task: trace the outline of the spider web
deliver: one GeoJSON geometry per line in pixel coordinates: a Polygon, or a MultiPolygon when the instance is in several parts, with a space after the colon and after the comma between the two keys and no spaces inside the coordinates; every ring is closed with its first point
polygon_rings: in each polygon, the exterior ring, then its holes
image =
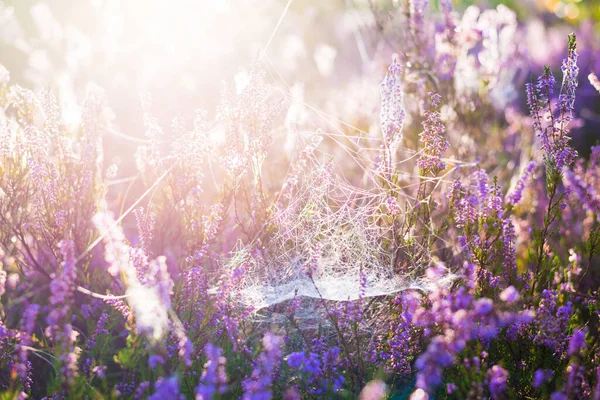
{"type": "MultiPolygon", "coordinates": [[[[264,244],[254,241],[246,245],[239,245],[224,269],[232,273],[236,270],[244,270],[243,278],[239,280],[234,296],[236,300],[257,310],[290,300],[298,296],[333,301],[349,301],[361,298],[390,295],[408,289],[426,289],[430,284],[422,274],[423,268],[415,268],[400,273],[393,266],[393,248],[386,246],[384,238],[390,233],[390,226],[380,222],[385,216],[385,203],[389,195],[376,185],[369,189],[352,185],[338,172],[333,162],[321,163],[316,154],[311,157],[306,173],[298,184],[289,203],[276,202],[274,215],[275,231],[264,244]]],[[[421,267],[432,260],[426,259],[421,267]]],[[[406,202],[412,198],[406,194],[406,202]]]]}

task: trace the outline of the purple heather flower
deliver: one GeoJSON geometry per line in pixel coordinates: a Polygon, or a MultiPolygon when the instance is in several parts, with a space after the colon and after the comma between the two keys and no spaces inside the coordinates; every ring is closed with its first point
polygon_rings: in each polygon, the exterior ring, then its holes
{"type": "Polygon", "coordinates": [[[539,369],[534,372],[534,375],[532,385],[535,388],[540,388],[543,384],[551,379],[554,374],[552,370],[548,370],[539,369]]]}
{"type": "MultiPolygon", "coordinates": [[[[535,131],[539,134],[543,134],[542,122],[540,112],[540,107],[539,103],[533,83],[526,83],[526,98],[527,102],[533,121],[533,126],[535,131]]],[[[545,138],[547,139],[547,135],[545,138]]]]}
{"type": "Polygon", "coordinates": [[[386,205],[389,215],[394,216],[396,216],[400,214],[401,210],[397,200],[394,196],[389,196],[386,201],[386,205]]]}
{"type": "Polygon", "coordinates": [[[579,70],[577,63],[578,55],[576,51],[576,37],[574,33],[569,36],[569,44],[568,55],[566,59],[564,59],[561,68],[563,75],[563,84],[561,93],[559,97],[559,106],[566,111],[569,115],[564,117],[567,122],[570,121],[575,99],[575,91],[578,85],[578,81],[577,81],[579,70]]]}
{"type": "Polygon", "coordinates": [[[287,362],[290,367],[301,371],[303,379],[306,379],[310,388],[310,393],[315,395],[323,393],[328,387],[333,386],[334,390],[340,389],[344,382],[344,378],[338,371],[340,351],[338,347],[333,347],[326,351],[323,342],[315,339],[312,346],[313,352],[306,354],[302,352],[291,353],[288,357],[287,362]]]}
{"type": "Polygon", "coordinates": [[[188,337],[183,327],[179,323],[173,327],[171,335],[176,342],[176,345],[178,350],[178,354],[186,366],[191,366],[192,362],[193,350],[194,350],[192,341],[188,337]]]}
{"type": "MultiPolygon", "coordinates": [[[[115,390],[115,395],[118,397],[124,396],[128,396],[134,393],[135,393],[135,384],[126,380],[122,380],[124,381],[119,382],[116,387],[115,390]]],[[[163,377],[159,378],[155,385],[155,388],[157,383],[163,379],[163,377]]]]}
{"type": "Polygon", "coordinates": [[[106,335],[109,333],[104,327],[107,321],[109,316],[107,313],[103,313],[98,320],[97,324],[96,329],[88,341],[87,348],[88,350],[94,347],[95,347],[98,335],[106,335]]]}
{"type": "MultiPolygon", "coordinates": [[[[417,164],[423,175],[432,172],[434,174],[445,169],[447,165],[440,159],[449,148],[449,143],[444,136],[444,126],[441,120],[441,114],[437,111],[425,111],[425,119],[422,124],[424,129],[419,135],[423,145],[422,155],[417,159],[417,164]]],[[[432,107],[436,107],[440,100],[440,96],[435,93],[430,93],[432,107]]]]}
{"type": "MultiPolygon", "coordinates": [[[[21,325],[20,342],[17,346],[14,358],[14,365],[24,390],[30,390],[31,380],[31,365],[28,359],[28,351],[25,346],[31,346],[32,342],[32,335],[34,331],[36,319],[40,309],[39,305],[34,303],[28,306],[25,310],[21,320],[21,325]]],[[[0,321],[0,342],[3,338],[2,331],[2,326],[0,321]]]]}
{"type": "Polygon", "coordinates": [[[453,364],[455,355],[450,343],[442,336],[436,336],[431,342],[427,349],[417,360],[415,365],[418,370],[416,386],[421,389],[428,390],[440,384],[443,379],[442,374],[443,368],[448,367],[453,364]]]}
{"type": "Polygon", "coordinates": [[[264,350],[256,361],[251,376],[242,383],[244,393],[242,398],[245,400],[267,400],[272,398],[271,387],[281,356],[281,349],[282,339],[272,333],[268,332],[263,338],[262,342],[264,350]]]}
{"type": "Polygon", "coordinates": [[[500,293],[500,299],[505,302],[509,303],[513,303],[519,300],[519,293],[517,289],[516,290],[514,286],[509,286],[500,293]]]}
{"type": "Polygon", "coordinates": [[[184,395],[180,395],[179,382],[177,377],[174,376],[169,378],[159,378],[154,385],[155,389],[155,393],[148,398],[148,400],[180,399],[184,399],[184,395]]]}
{"type": "Polygon", "coordinates": [[[448,394],[453,394],[456,389],[456,385],[453,383],[448,383],[446,387],[446,390],[448,394]]]}
{"type": "Polygon", "coordinates": [[[60,250],[63,258],[62,269],[59,275],[54,278],[50,284],[51,295],[49,301],[53,308],[46,318],[48,325],[45,331],[46,335],[54,341],[61,349],[59,359],[62,363],[61,370],[69,386],[74,383],[74,379],[78,374],[78,359],[81,349],[75,346],[75,342],[79,333],[73,329],[72,324],[65,322],[70,320],[69,313],[69,307],[72,300],[74,289],[74,283],[77,275],[73,241],[69,240],[64,240],[60,242],[60,250]]]}
{"type": "Polygon", "coordinates": [[[478,195],[478,199],[485,200],[488,196],[490,189],[488,182],[488,178],[487,174],[484,169],[480,168],[475,171],[473,175],[474,182],[477,188],[478,195]]]}
{"type": "Polygon", "coordinates": [[[108,368],[105,366],[96,366],[92,369],[92,373],[98,377],[100,379],[104,379],[106,370],[108,368]]]}
{"type": "Polygon", "coordinates": [[[552,73],[548,67],[544,70],[544,74],[539,77],[537,83],[536,88],[538,93],[540,97],[544,97],[549,98],[552,93],[553,93],[556,82],[554,77],[552,73]]]}
{"type": "Polygon", "coordinates": [[[513,275],[516,271],[516,260],[515,237],[516,237],[515,232],[514,226],[510,218],[505,218],[502,222],[502,242],[503,246],[502,248],[503,266],[505,270],[504,273],[509,283],[510,281],[511,283],[513,275]]]}
{"type": "Polygon", "coordinates": [[[568,169],[565,169],[564,176],[565,183],[570,188],[572,193],[582,205],[590,211],[600,215],[600,195],[596,189],[592,185],[588,185],[582,178],[580,175],[568,169]]]}
{"type": "Polygon", "coordinates": [[[508,372],[499,365],[495,365],[488,371],[489,387],[492,399],[497,399],[501,398],[502,394],[506,389],[507,385],[507,380],[509,376],[508,372]]]}
{"type": "Polygon", "coordinates": [[[29,334],[33,333],[35,325],[35,321],[37,317],[40,307],[39,305],[34,303],[30,305],[26,308],[22,319],[21,330],[29,334]]]}
{"type": "Polygon", "coordinates": [[[596,385],[594,389],[594,393],[593,400],[600,400],[600,367],[596,367],[596,385]]]}
{"type": "Polygon", "coordinates": [[[564,393],[561,391],[551,393],[550,400],[568,400],[569,397],[564,393]]]}
{"type": "Polygon", "coordinates": [[[546,289],[542,291],[541,300],[537,309],[537,315],[536,322],[539,326],[533,339],[535,343],[545,345],[554,351],[557,357],[563,358],[567,349],[569,337],[565,332],[567,331],[570,318],[574,311],[571,302],[568,302],[564,305],[559,307],[558,304],[559,297],[557,293],[546,289]]]}
{"type": "Polygon", "coordinates": [[[82,304],[80,308],[81,310],[82,316],[87,319],[91,318],[92,316],[92,307],[88,304],[82,304]]]}
{"type": "Polygon", "coordinates": [[[147,390],[150,388],[151,384],[150,382],[144,381],[139,384],[137,389],[135,391],[134,395],[134,399],[138,400],[143,398],[147,390]]]}
{"type": "Polygon", "coordinates": [[[103,299],[104,302],[110,305],[123,316],[123,317],[127,322],[131,318],[132,314],[130,307],[120,299],[114,297],[114,296],[109,295],[103,299]]]}
{"type": "Polygon", "coordinates": [[[529,178],[531,176],[536,165],[535,161],[530,161],[527,165],[517,183],[512,191],[507,197],[507,202],[510,204],[515,205],[519,203],[522,197],[523,192],[525,188],[525,184],[529,178]]]}
{"type": "Polygon", "coordinates": [[[491,299],[485,298],[481,298],[475,301],[475,310],[478,314],[482,315],[486,315],[492,312],[493,308],[493,303],[491,299]]]}
{"type": "Polygon", "coordinates": [[[550,161],[556,171],[562,172],[563,168],[571,165],[574,161],[577,153],[570,145],[570,138],[567,134],[567,125],[573,118],[573,109],[575,98],[575,90],[577,86],[577,78],[578,72],[575,34],[571,34],[569,38],[568,56],[562,63],[563,81],[558,101],[558,111],[555,116],[551,107],[551,99],[549,98],[550,86],[554,81],[548,67],[538,81],[537,92],[533,89],[533,83],[527,84],[527,100],[533,120],[534,129],[540,140],[541,147],[544,152],[544,159],[550,161]],[[543,122],[542,112],[551,113],[550,124],[543,122]]]}
{"type": "Polygon", "coordinates": [[[151,368],[155,370],[158,365],[164,365],[165,363],[165,361],[163,357],[159,355],[153,354],[155,355],[151,355],[148,359],[148,363],[149,363],[151,368]]]}
{"type": "Polygon", "coordinates": [[[315,374],[319,373],[321,366],[320,360],[318,355],[314,353],[309,353],[308,357],[306,357],[304,364],[303,371],[309,374],[315,374]]]}
{"type": "Polygon", "coordinates": [[[318,244],[314,245],[310,255],[310,260],[305,264],[303,269],[305,273],[308,277],[312,277],[314,273],[318,272],[318,264],[321,257],[322,248],[320,244],[316,243],[318,244]]]}
{"type": "Polygon", "coordinates": [[[153,236],[153,231],[155,220],[155,214],[148,211],[144,211],[143,206],[134,210],[134,214],[136,219],[142,249],[147,257],[151,257],[150,247],[153,236]]]}
{"type": "Polygon", "coordinates": [[[223,395],[227,389],[227,377],[225,371],[226,358],[222,356],[222,350],[209,343],[205,346],[204,352],[207,358],[207,361],[204,366],[204,370],[200,379],[200,383],[196,389],[196,400],[211,400],[215,394],[223,395]]]}
{"type": "Polygon", "coordinates": [[[76,269],[74,251],[74,245],[72,241],[62,241],[60,244],[61,253],[63,257],[62,269],[61,274],[51,281],[50,288],[52,293],[50,299],[50,304],[62,307],[69,299],[73,291],[73,284],[76,277],[76,269]]]}
{"type": "MultiPolygon", "coordinates": [[[[457,62],[456,57],[452,54],[448,52],[441,52],[436,55],[436,59],[435,63],[436,71],[440,79],[448,81],[454,78],[454,74],[456,67],[457,62]]],[[[453,34],[454,29],[451,22],[448,22],[449,29],[448,32],[453,34]]],[[[448,17],[447,21],[451,21],[448,17]]]]}
{"type": "Polygon", "coordinates": [[[381,127],[385,144],[389,152],[394,153],[402,138],[402,132],[405,115],[403,107],[403,97],[401,77],[402,71],[398,55],[394,55],[392,62],[384,79],[380,86],[381,94],[381,114],[380,112],[381,127]]]}
{"type": "Polygon", "coordinates": [[[584,329],[578,329],[573,332],[570,340],[568,348],[568,355],[571,356],[577,354],[579,354],[582,350],[586,348],[585,338],[586,332],[584,329]]]}
{"type": "Polygon", "coordinates": [[[304,360],[304,353],[302,352],[295,352],[293,353],[292,353],[288,356],[287,361],[288,365],[293,368],[299,368],[302,364],[304,360]]]}
{"type": "Polygon", "coordinates": [[[488,213],[495,213],[500,219],[503,215],[503,205],[501,191],[502,191],[500,185],[495,181],[491,187],[490,194],[488,202],[488,213]]]}
{"type": "Polygon", "coordinates": [[[425,15],[428,5],[428,0],[410,0],[410,18],[411,28],[418,34],[423,30],[425,21],[425,15]]]}

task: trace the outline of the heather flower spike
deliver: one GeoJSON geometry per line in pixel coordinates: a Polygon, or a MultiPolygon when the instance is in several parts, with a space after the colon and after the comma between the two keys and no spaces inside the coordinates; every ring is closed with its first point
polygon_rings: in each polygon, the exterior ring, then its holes
{"type": "Polygon", "coordinates": [[[424,112],[423,130],[419,135],[423,145],[422,154],[416,162],[421,171],[421,175],[436,174],[445,169],[446,165],[442,158],[445,152],[448,150],[449,144],[444,135],[444,126],[441,120],[441,113],[437,111],[441,98],[440,94],[429,92],[430,102],[430,109],[424,112]]]}
{"type": "Polygon", "coordinates": [[[381,109],[380,114],[381,128],[385,145],[391,154],[395,152],[402,139],[402,132],[405,116],[405,112],[403,106],[402,69],[398,55],[394,55],[391,64],[385,77],[380,85],[381,97],[381,109]]]}

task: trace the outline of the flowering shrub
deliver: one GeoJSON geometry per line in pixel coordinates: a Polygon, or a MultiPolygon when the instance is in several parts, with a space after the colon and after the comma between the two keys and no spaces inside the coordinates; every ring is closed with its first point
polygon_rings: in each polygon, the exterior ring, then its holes
{"type": "Polygon", "coordinates": [[[519,43],[524,31],[509,8],[453,10],[452,1],[440,1],[438,13],[425,1],[410,0],[390,9],[370,8],[376,41],[397,51],[385,53],[385,66],[373,60],[377,77],[367,81],[380,98],[370,107],[326,112],[280,87],[277,70],[264,53],[256,58],[237,91],[224,88],[214,119],[208,111],[197,110],[191,124],[175,116],[169,135],[161,125],[150,93],[141,94],[143,138],[121,134],[105,92],[94,84],[87,85],[78,123],[67,122],[61,100],[49,88],[39,91],[19,86],[0,66],[0,391],[2,398],[264,399],[335,398],[492,398],[600,399],[600,296],[600,145],[576,150],[573,138],[587,123],[578,116],[577,93],[583,87],[600,91],[598,79],[592,70],[584,80],[576,34],[564,38],[564,59],[555,79],[558,64],[547,66],[527,83],[520,78],[529,61],[519,43]],[[137,171],[128,178],[110,158],[119,137],[133,138],[139,144],[126,165],[137,171]]]}

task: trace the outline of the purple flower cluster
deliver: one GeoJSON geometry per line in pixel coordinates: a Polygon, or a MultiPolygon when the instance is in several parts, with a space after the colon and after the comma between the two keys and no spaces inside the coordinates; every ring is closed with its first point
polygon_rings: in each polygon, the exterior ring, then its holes
{"type": "Polygon", "coordinates": [[[176,375],[168,378],[159,378],[154,386],[155,391],[152,395],[148,397],[149,400],[174,399],[185,399],[185,397],[180,394],[179,381],[176,375]]]}
{"type": "Polygon", "coordinates": [[[380,114],[381,128],[388,156],[394,153],[401,141],[402,137],[402,130],[404,122],[405,114],[403,106],[402,80],[402,70],[398,56],[394,56],[393,60],[383,81],[380,85],[381,97],[381,109],[380,114]]]}
{"type": "Polygon", "coordinates": [[[527,165],[523,171],[522,174],[511,192],[507,197],[507,201],[509,204],[516,205],[521,201],[524,189],[525,189],[525,185],[528,180],[531,176],[536,166],[536,162],[532,161],[527,164],[527,165]]]}
{"type": "MultiPolygon", "coordinates": [[[[426,175],[430,173],[435,174],[446,169],[446,164],[441,158],[449,147],[449,143],[445,137],[444,133],[445,129],[441,119],[441,115],[439,111],[429,110],[425,112],[425,119],[422,124],[424,129],[419,135],[423,145],[422,154],[416,162],[421,171],[422,175],[426,175]]],[[[437,108],[441,99],[440,95],[436,93],[429,93],[431,106],[432,109],[437,108]]]]}
{"type": "Polygon", "coordinates": [[[200,379],[200,383],[196,389],[196,400],[211,400],[216,394],[223,395],[227,390],[227,378],[225,370],[226,359],[222,355],[222,350],[209,343],[205,347],[204,351],[207,358],[204,370],[200,379]]]}
{"type": "Polygon", "coordinates": [[[544,290],[541,295],[541,299],[540,303],[536,309],[537,318],[535,323],[539,324],[539,329],[532,338],[534,342],[545,346],[552,350],[555,357],[559,359],[566,357],[566,353],[569,340],[569,336],[567,332],[569,321],[574,312],[573,305],[570,301],[561,306],[560,302],[559,293],[548,290],[544,290]]]}
{"type": "Polygon", "coordinates": [[[502,393],[506,390],[507,386],[507,382],[509,375],[505,369],[498,365],[495,365],[490,369],[488,371],[489,387],[492,399],[502,399],[502,393]]]}
{"type": "Polygon", "coordinates": [[[567,170],[564,175],[565,184],[570,188],[572,194],[586,209],[595,214],[600,215],[600,195],[594,186],[591,186],[585,182],[585,177],[570,170],[567,170]]]}
{"type": "Polygon", "coordinates": [[[105,326],[108,320],[109,316],[107,313],[103,313],[98,320],[97,324],[96,329],[92,335],[88,340],[87,345],[88,350],[96,346],[96,341],[99,335],[107,335],[110,333],[106,330],[105,326]]]}
{"type": "MultiPolygon", "coordinates": [[[[464,286],[459,287],[455,292],[441,286],[437,286],[427,297],[428,304],[418,306],[413,313],[413,323],[423,327],[426,335],[432,337],[431,341],[424,353],[418,358],[415,364],[418,370],[416,386],[427,393],[442,383],[444,369],[450,367],[456,363],[458,355],[465,349],[470,341],[477,340],[484,345],[499,336],[502,328],[515,324],[530,324],[533,320],[533,313],[527,312],[517,313],[499,310],[489,298],[477,298],[464,286]],[[435,332],[441,333],[434,336],[435,332]]],[[[499,367],[491,372],[492,376],[490,386],[492,394],[501,392],[504,386],[499,383],[505,371],[499,367]]],[[[510,290],[502,295],[506,302],[515,301],[517,296],[510,290]]],[[[440,278],[439,268],[432,267],[430,275],[440,278]]],[[[469,275],[465,274],[464,279],[469,280],[469,275]]]]}
{"type": "Polygon", "coordinates": [[[313,396],[324,394],[328,390],[335,392],[342,388],[345,378],[338,370],[340,367],[340,350],[337,346],[324,351],[322,355],[312,352],[307,353],[303,352],[295,352],[290,354],[287,359],[287,363],[291,368],[299,371],[306,381],[302,383],[306,388],[307,393],[313,396]]]}
{"type": "Polygon", "coordinates": [[[49,299],[52,309],[46,318],[47,326],[45,333],[55,344],[60,349],[58,352],[61,365],[61,372],[65,378],[68,384],[72,385],[78,374],[78,361],[81,350],[76,344],[76,340],[79,334],[74,328],[69,319],[75,286],[75,280],[77,275],[76,264],[73,241],[66,240],[61,242],[60,249],[63,258],[62,267],[59,275],[53,279],[50,285],[51,295],[49,299]]]}
{"type": "Polygon", "coordinates": [[[253,371],[249,378],[244,381],[242,385],[244,390],[243,400],[268,400],[272,398],[271,386],[277,374],[282,355],[281,351],[282,339],[271,333],[266,333],[262,340],[264,350],[255,362],[253,371]]]}
{"type": "Polygon", "coordinates": [[[562,172],[564,167],[570,166],[575,160],[577,153],[570,145],[570,138],[568,134],[568,124],[572,121],[574,108],[575,94],[579,69],[577,65],[576,39],[573,33],[569,38],[569,47],[568,56],[562,63],[563,80],[556,110],[552,109],[552,95],[554,90],[555,80],[549,68],[545,68],[545,73],[539,78],[535,89],[532,83],[527,84],[527,101],[533,120],[534,128],[540,140],[541,147],[545,154],[544,157],[556,171],[562,172]],[[546,125],[542,113],[546,113],[549,117],[546,125]]]}

